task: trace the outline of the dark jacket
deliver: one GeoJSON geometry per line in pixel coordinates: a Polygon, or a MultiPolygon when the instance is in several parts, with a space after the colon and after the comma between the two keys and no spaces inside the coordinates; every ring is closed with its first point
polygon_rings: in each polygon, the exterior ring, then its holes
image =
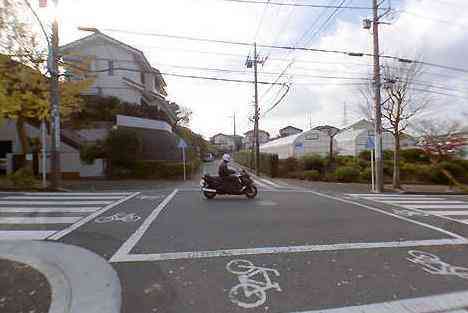
{"type": "Polygon", "coordinates": [[[235,171],[228,168],[228,163],[224,161],[222,161],[219,166],[218,171],[219,176],[222,177],[226,177],[236,173],[235,171]]]}

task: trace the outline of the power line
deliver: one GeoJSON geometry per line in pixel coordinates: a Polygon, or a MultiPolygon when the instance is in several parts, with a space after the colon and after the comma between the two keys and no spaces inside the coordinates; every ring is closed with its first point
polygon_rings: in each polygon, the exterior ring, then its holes
{"type": "MultiPolygon", "coordinates": [[[[326,8],[331,9],[338,8],[338,6],[324,5],[309,4],[295,3],[285,3],[268,1],[264,1],[242,0],[224,0],[222,1],[231,2],[235,2],[249,4],[264,4],[268,3],[272,5],[283,6],[301,7],[320,8],[326,8]]],[[[340,8],[346,9],[357,10],[371,10],[372,8],[373,7],[357,6],[344,6],[340,8]]],[[[387,8],[380,8],[380,10],[385,10],[389,8],[387,8]]]]}
{"type": "MultiPolygon", "coordinates": [[[[219,40],[187,36],[173,35],[157,33],[150,33],[113,29],[105,29],[106,31],[137,35],[170,38],[175,39],[195,41],[215,43],[232,45],[251,46],[251,43],[238,41],[219,40]]],[[[368,56],[369,57],[374,57],[374,54],[371,53],[357,52],[342,50],[319,49],[315,48],[297,47],[277,45],[257,44],[258,47],[287,50],[296,51],[303,51],[338,54],[356,57],[368,56]]],[[[468,73],[468,69],[461,68],[443,65],[427,62],[420,61],[388,55],[379,55],[380,58],[396,60],[405,63],[413,63],[422,64],[434,67],[436,67],[459,72],[468,73]]]]}

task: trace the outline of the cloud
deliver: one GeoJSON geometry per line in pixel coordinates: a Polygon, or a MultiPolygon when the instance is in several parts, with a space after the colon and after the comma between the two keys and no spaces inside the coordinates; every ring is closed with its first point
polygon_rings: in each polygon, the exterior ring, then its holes
{"type": "MultiPolygon", "coordinates": [[[[67,2],[61,7],[61,41],[66,43],[86,35],[75,30],[77,26],[93,26],[103,29],[121,29],[133,31],[162,33],[251,42],[256,38],[254,36],[265,6],[234,3],[217,0],[126,1],[120,0],[75,0],[67,2]]],[[[368,57],[357,58],[335,54],[304,52],[293,53],[284,50],[260,48],[260,55],[270,57],[264,67],[260,68],[259,80],[272,82],[278,75],[265,73],[278,73],[283,71],[288,62],[280,59],[290,59],[296,55],[297,60],[287,73],[298,74],[280,81],[293,81],[293,88],[284,102],[274,111],[261,121],[261,127],[272,133],[289,124],[305,128],[308,123],[307,114],[312,113],[313,125],[326,124],[341,126],[343,118],[343,103],[347,102],[349,119],[358,118],[354,108],[360,100],[356,91],[372,71],[372,59],[368,57]],[[322,76],[344,77],[349,79],[330,79],[322,76]]],[[[468,40],[464,30],[468,24],[468,1],[450,1],[406,0],[398,3],[397,10],[405,10],[392,25],[381,25],[381,41],[382,53],[411,58],[420,57],[423,61],[445,64],[456,67],[468,68],[468,62],[465,54],[468,49],[468,40]]],[[[202,43],[147,36],[125,35],[114,31],[108,34],[143,50],[153,64],[162,71],[206,76],[252,80],[254,74],[244,66],[245,57],[252,51],[251,47],[202,43]],[[245,73],[233,73],[177,68],[168,65],[234,69],[245,73]],[[184,50],[191,50],[222,53],[222,55],[189,52],[184,50]]],[[[238,117],[239,134],[253,127],[247,118],[252,114],[253,84],[246,84],[185,79],[166,76],[171,99],[190,107],[194,112],[192,127],[207,137],[218,132],[232,133],[232,123],[229,118],[235,110],[238,117]]],[[[310,28],[309,37],[333,10],[326,10],[290,8],[269,6],[256,40],[263,43],[294,44],[310,28]]],[[[371,12],[359,12],[343,10],[321,34],[308,41],[310,46],[316,48],[372,52],[372,35],[362,28],[362,19],[371,12]]],[[[428,85],[434,85],[440,88],[421,87],[423,89],[457,96],[431,95],[439,113],[451,117],[459,116],[458,112],[467,107],[468,92],[465,87],[468,80],[467,74],[434,67],[426,67],[426,73],[420,79],[428,85]]],[[[275,101],[269,96],[260,103],[262,108],[268,108],[275,101]]],[[[260,85],[259,90],[261,95],[268,87],[260,85]]]]}

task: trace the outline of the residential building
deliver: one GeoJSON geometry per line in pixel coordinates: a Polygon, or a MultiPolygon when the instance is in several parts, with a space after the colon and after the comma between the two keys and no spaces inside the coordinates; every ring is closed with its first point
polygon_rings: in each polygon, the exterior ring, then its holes
{"type": "MultiPolygon", "coordinates": [[[[249,149],[253,147],[255,143],[254,130],[247,131],[249,132],[244,133],[243,145],[244,149],[249,149]]],[[[259,130],[259,144],[261,145],[266,143],[270,141],[270,135],[267,131],[259,130]]]]}
{"type": "Polygon", "coordinates": [[[219,151],[224,152],[233,152],[237,150],[238,144],[238,139],[236,139],[237,136],[235,137],[231,135],[227,135],[222,133],[220,133],[213,136],[210,141],[219,151]]]}
{"type": "Polygon", "coordinates": [[[107,96],[117,97],[123,102],[139,105],[157,106],[161,111],[165,112],[170,122],[175,124],[176,118],[176,108],[165,99],[167,95],[166,89],[167,85],[161,73],[150,64],[143,52],[122,42],[97,31],[90,35],[62,46],[60,50],[63,55],[63,61],[71,66],[70,79],[75,80],[79,79],[90,78],[94,80],[93,85],[82,94],[88,95],[107,96]]]}
{"type": "Polygon", "coordinates": [[[310,155],[314,154],[316,155],[325,156],[329,153],[330,141],[330,136],[324,132],[314,129],[311,130],[271,141],[260,146],[260,151],[266,153],[277,154],[280,159],[285,159],[291,157],[299,158],[305,155],[310,155]]]}
{"type": "Polygon", "coordinates": [[[293,135],[298,134],[303,132],[303,130],[292,126],[288,126],[279,130],[280,137],[287,137],[293,135]]]}

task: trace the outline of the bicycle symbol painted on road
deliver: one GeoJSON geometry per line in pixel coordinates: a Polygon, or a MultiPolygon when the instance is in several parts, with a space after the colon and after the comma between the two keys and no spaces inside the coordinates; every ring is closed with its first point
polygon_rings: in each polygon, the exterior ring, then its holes
{"type": "Polygon", "coordinates": [[[121,221],[126,223],[135,222],[141,219],[142,218],[134,213],[129,214],[125,213],[121,212],[122,213],[117,213],[111,216],[101,217],[95,219],[96,224],[97,223],[105,223],[121,221]]]}
{"type": "Polygon", "coordinates": [[[463,279],[468,279],[468,268],[458,266],[454,266],[442,261],[438,256],[425,252],[416,250],[412,250],[407,253],[412,257],[406,259],[413,263],[421,265],[424,271],[432,274],[443,275],[447,275],[456,276],[463,279]]]}
{"type": "Polygon", "coordinates": [[[268,273],[271,272],[276,276],[280,276],[280,273],[274,269],[255,266],[253,263],[247,260],[238,259],[230,261],[227,265],[226,268],[229,272],[238,276],[239,283],[230,290],[229,297],[232,302],[243,308],[254,308],[264,304],[267,298],[266,291],[273,289],[277,291],[282,291],[278,283],[272,281],[268,273]],[[259,280],[254,279],[257,276],[259,280]]]}

